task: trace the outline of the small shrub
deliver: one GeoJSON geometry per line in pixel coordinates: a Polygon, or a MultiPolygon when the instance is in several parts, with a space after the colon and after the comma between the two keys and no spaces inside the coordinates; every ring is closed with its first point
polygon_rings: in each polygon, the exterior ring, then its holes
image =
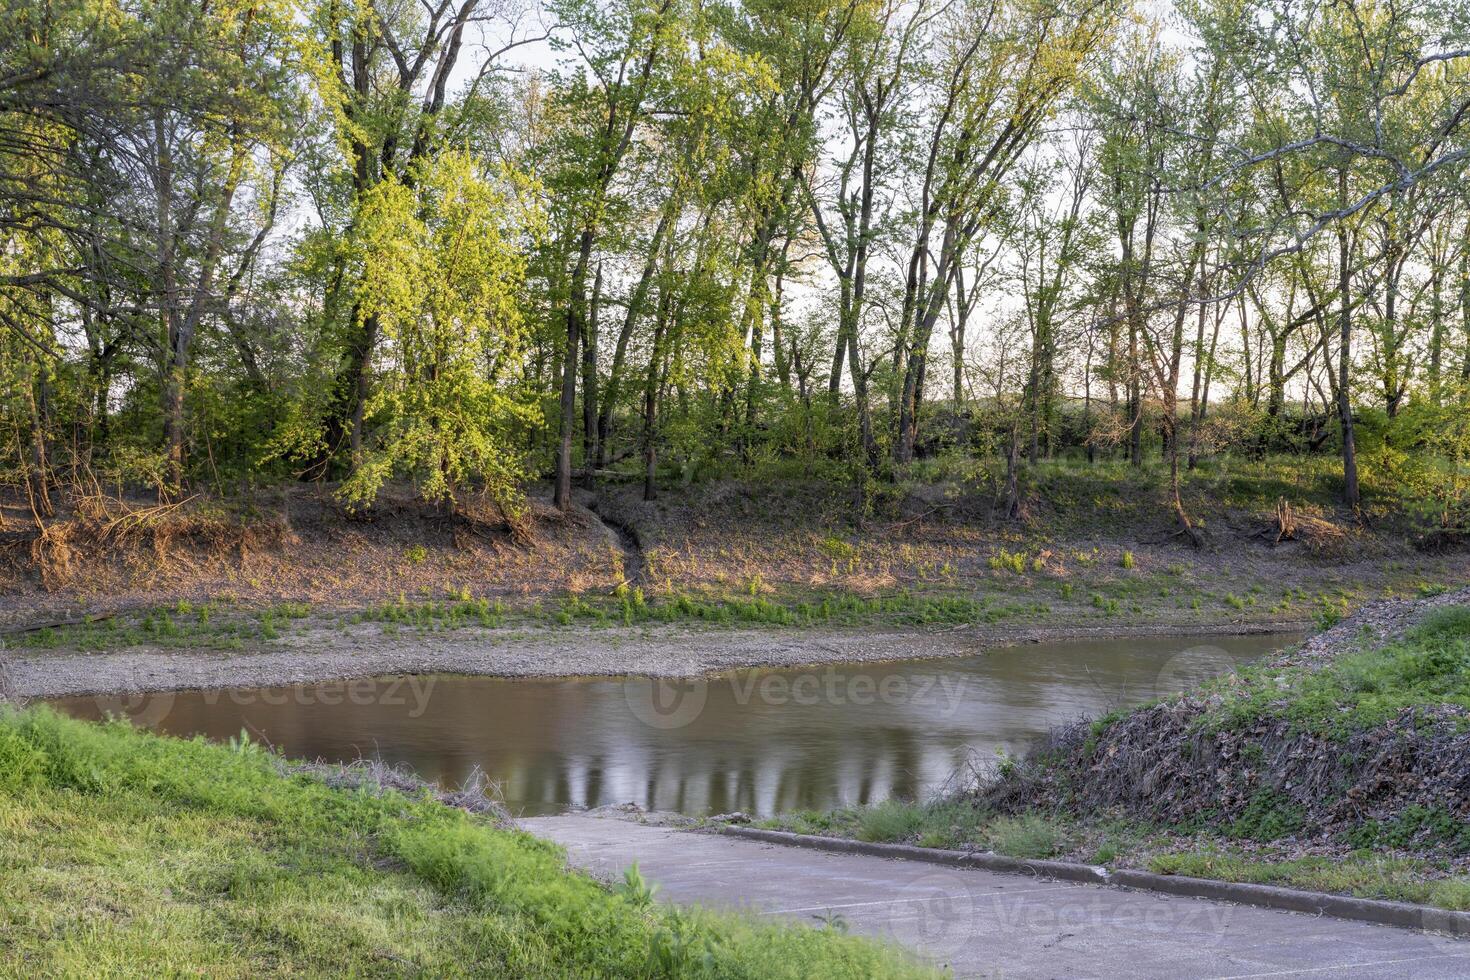
{"type": "Polygon", "coordinates": [[[1334,602],[1325,596],[1321,596],[1313,618],[1316,626],[1319,630],[1329,629],[1346,618],[1348,611],[1348,604],[1345,598],[1334,602]]]}
{"type": "Polygon", "coordinates": [[[1134,553],[1130,550],[1126,550],[1122,552],[1120,560],[1120,567],[1126,570],[1130,570],[1134,568],[1136,563],[1134,553]]]}
{"type": "Polygon", "coordinates": [[[1009,571],[1018,575],[1026,573],[1027,560],[1024,552],[1010,552],[1002,548],[997,554],[991,556],[988,561],[990,569],[997,571],[1009,571]]]}
{"type": "Polygon", "coordinates": [[[857,546],[849,542],[833,536],[829,536],[822,539],[818,542],[818,549],[833,560],[851,561],[857,559],[859,555],[859,550],[857,546]]]}

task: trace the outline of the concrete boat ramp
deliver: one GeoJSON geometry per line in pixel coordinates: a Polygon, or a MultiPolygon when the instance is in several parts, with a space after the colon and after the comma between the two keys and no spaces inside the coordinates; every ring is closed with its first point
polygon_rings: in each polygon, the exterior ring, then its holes
{"type": "Polygon", "coordinates": [[[635,861],[646,879],[659,884],[661,900],[712,907],[739,907],[816,924],[840,918],[851,933],[887,937],[961,977],[1322,978],[1470,978],[1470,941],[1383,926],[1182,897],[1063,882],[859,854],[834,853],[581,814],[521,819],[522,828],[565,846],[572,864],[603,877],[616,878],[635,861]]]}

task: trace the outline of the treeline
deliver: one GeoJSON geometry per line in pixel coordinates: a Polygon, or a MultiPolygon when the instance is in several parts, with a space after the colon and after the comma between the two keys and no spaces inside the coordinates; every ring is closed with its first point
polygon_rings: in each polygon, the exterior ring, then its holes
{"type": "Polygon", "coordinates": [[[955,418],[983,414],[989,424],[960,448],[1004,456],[1014,512],[1019,468],[1074,444],[1095,455],[1164,453],[1181,529],[1193,533],[1178,494],[1180,468],[1234,445],[1341,453],[1344,502],[1358,504],[1361,429],[1371,429],[1371,464],[1413,472],[1445,494],[1445,521],[1462,520],[1470,362],[1470,7],[1465,0],[1178,0],[1169,11],[1104,0],[557,0],[532,9],[494,0],[18,0],[0,12],[0,379],[10,480],[44,518],[58,489],[99,482],[160,490],[289,478],[338,480],[344,501],[366,507],[387,479],[410,478],[428,500],[479,490],[511,510],[527,478],[552,477],[556,503],[569,507],[573,480],[637,469],[653,497],[663,467],[794,456],[880,477],[902,470],[955,418]]]}

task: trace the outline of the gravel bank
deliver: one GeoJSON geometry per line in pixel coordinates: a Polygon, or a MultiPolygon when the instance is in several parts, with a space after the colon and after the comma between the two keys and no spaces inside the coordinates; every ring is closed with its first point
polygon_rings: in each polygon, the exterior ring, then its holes
{"type": "Polygon", "coordinates": [[[650,675],[693,676],[752,666],[793,667],[813,664],[972,656],[994,647],[1055,640],[1141,636],[1258,634],[1304,630],[1301,622],[1093,626],[1015,627],[980,626],[932,630],[758,630],[676,627],[497,629],[470,628],[389,636],[373,623],[345,626],[307,621],[299,628],[251,653],[140,647],[114,652],[82,653],[64,650],[0,652],[0,695],[20,698],[231,687],[279,686],[385,674],[455,673],[515,677],[650,675]]]}

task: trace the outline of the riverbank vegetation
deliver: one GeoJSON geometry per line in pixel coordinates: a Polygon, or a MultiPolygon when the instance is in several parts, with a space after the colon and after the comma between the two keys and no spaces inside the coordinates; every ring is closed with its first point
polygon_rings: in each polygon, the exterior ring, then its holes
{"type": "Polygon", "coordinates": [[[1164,873],[1278,884],[1470,910],[1470,593],[1464,589],[1434,599],[1376,605],[1282,655],[1223,676],[1183,695],[1064,729],[1032,756],[990,764],[971,788],[955,796],[917,803],[887,802],[871,807],[789,815],[769,822],[780,829],[947,848],[980,848],[1027,858],[1056,858],[1164,873]]]}
{"type": "MultiPolygon", "coordinates": [[[[795,494],[840,517],[776,545],[826,551],[822,575],[950,576],[956,563],[906,531],[984,522],[989,536],[977,557],[1025,572],[1103,517],[1119,551],[1209,549],[1231,535],[1228,509],[1250,509],[1271,541],[1350,551],[1362,536],[1443,552],[1464,545],[1470,488],[1465,13],[1462,0],[1423,0],[1362,13],[1328,4],[1190,3],[1154,12],[1111,0],[1076,7],[1014,0],[774,4],[625,0],[443,5],[70,0],[8,4],[0,15],[0,530],[9,571],[51,589],[90,575],[87,556],[189,553],[234,561],[298,548],[310,495],[326,537],[341,543],[383,534],[372,559],[405,566],[378,602],[429,571],[450,541],[512,589],[554,567],[569,592],[596,581],[606,547],[566,526],[594,500],[659,554],[649,578],[726,574],[718,534],[687,547],[658,517],[669,495],[691,516],[730,487],[751,497],[758,541],[795,494]],[[440,521],[434,534],[394,537],[394,515],[412,503],[440,521]],[[883,540],[919,549],[911,562],[876,555],[883,540]]],[[[303,577],[330,579],[343,553],[303,577]]]]}
{"type": "Polygon", "coordinates": [[[928,976],[927,970],[874,943],[846,936],[837,927],[811,928],[663,906],[633,868],[617,887],[567,870],[561,849],[506,826],[486,800],[475,813],[445,805],[423,790],[393,790],[359,774],[287,764],[243,735],[228,745],[170,739],[135,731],[124,722],[91,726],[42,709],[0,711],[0,829],[0,972],[17,975],[208,973],[481,976],[813,977],[928,976]]]}
{"type": "Polygon", "coordinates": [[[1024,523],[997,518],[990,490],[1000,473],[976,463],[929,461],[862,521],[852,520],[848,489],[832,481],[771,472],[766,480],[730,477],[694,483],[649,503],[625,484],[600,487],[596,513],[579,506],[568,518],[533,497],[527,512],[535,518],[518,536],[471,504],[450,516],[414,500],[405,487],[386,489],[370,515],[344,516],[328,491],[309,486],[262,491],[248,501],[193,500],[146,515],[115,504],[52,519],[43,538],[32,529],[12,532],[0,563],[0,617],[11,628],[69,624],[9,638],[13,647],[125,645],[248,647],[330,623],[410,630],[566,625],[688,624],[766,626],[923,624],[1292,626],[1332,621],[1366,601],[1450,588],[1470,573],[1470,553],[1417,549],[1411,497],[1384,487],[1358,524],[1331,511],[1331,477],[1321,469],[1276,456],[1265,461],[1212,459],[1189,476],[1184,490],[1211,541],[1205,549],[1180,547],[1167,514],[1155,507],[1156,467],[1058,462],[1039,465],[1023,482],[1031,514],[1024,523]],[[1295,500],[1292,537],[1282,539],[1277,506],[1283,495],[1295,500]]]}

